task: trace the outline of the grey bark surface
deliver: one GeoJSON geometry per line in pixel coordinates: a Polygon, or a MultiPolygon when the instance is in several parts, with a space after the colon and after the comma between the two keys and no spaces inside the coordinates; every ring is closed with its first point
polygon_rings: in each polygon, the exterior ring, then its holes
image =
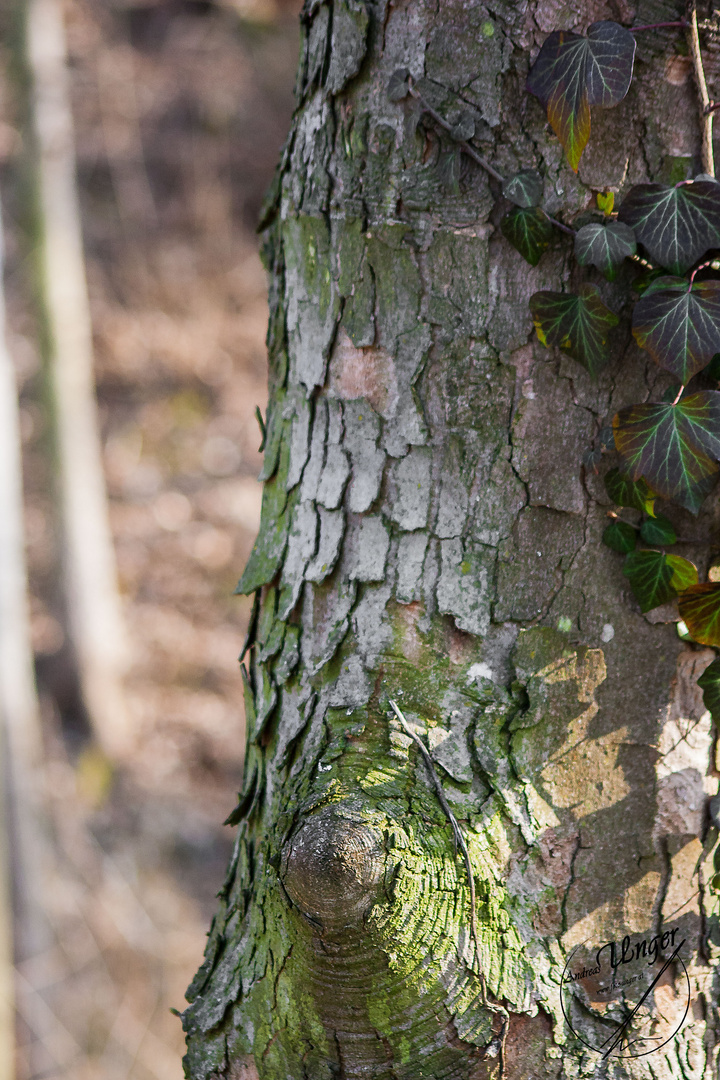
{"type": "MultiPolygon", "coordinates": [[[[259,596],[246,690],[248,741],[237,843],[184,1020],[189,1039],[185,1068],[191,1080],[360,1080],[602,1077],[710,1080],[718,1071],[717,905],[707,887],[718,830],[710,827],[707,798],[717,790],[716,737],[694,681],[715,654],[679,641],[673,622],[651,624],[632,600],[620,559],[600,543],[610,504],[600,474],[582,463],[618,407],[663,392],[662,374],[631,344],[627,272],[611,285],[597,278],[606,303],[622,315],[610,367],[594,383],[577,363],[537,343],[527,303],[532,292],[576,284],[570,239],[561,237],[533,270],[499,234],[498,187],[442,134],[422,124],[413,101],[389,102],[385,89],[394,70],[407,67],[424,97],[452,122],[470,112],[478,149],[503,175],[538,166],[549,213],[579,213],[595,190],[691,175],[701,142],[691,73],[671,32],[643,36],[631,92],[618,109],[593,111],[591,141],[575,177],[537,102],[523,91],[528,68],[547,32],[609,18],[646,23],[678,17],[673,4],[545,3],[311,1],[305,5],[297,110],[265,216],[265,255],[270,278],[270,389],[261,531],[239,587],[259,596]],[[656,932],[671,921],[686,936],[692,1010],[676,1037],[650,1057],[604,1061],[567,1028],[559,1001],[564,961],[578,943],[656,932]],[[393,698],[431,751],[449,805],[464,833],[474,874],[480,961],[472,941],[467,872],[421,756],[389,708],[393,698]]],[[[671,510],[689,557],[705,568],[718,515],[712,496],[698,519],[671,510]]],[[[665,1009],[680,1007],[672,985],[665,1009]]]]}

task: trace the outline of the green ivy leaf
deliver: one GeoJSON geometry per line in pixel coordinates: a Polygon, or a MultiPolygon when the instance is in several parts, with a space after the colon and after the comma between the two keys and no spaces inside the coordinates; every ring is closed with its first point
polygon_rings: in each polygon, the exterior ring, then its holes
{"type": "Polygon", "coordinates": [[[610,549],[621,554],[627,554],[635,549],[637,538],[637,530],[627,523],[622,521],[617,520],[609,524],[603,533],[602,540],[610,549]]]}
{"type": "Polygon", "coordinates": [[[607,337],[610,331],[619,321],[617,316],[603,304],[596,286],[586,284],[580,287],[578,294],[569,294],[544,291],[533,294],[530,299],[530,307],[538,337],[544,345],[557,346],[581,363],[594,378],[608,360],[607,337]]]}
{"type": "Polygon", "coordinates": [[[627,555],[623,569],[623,573],[629,580],[634,594],[639,603],[643,613],[648,611],[673,599],[676,595],[671,583],[673,573],[663,552],[640,550],[627,555]]]}
{"type": "Polygon", "coordinates": [[[387,97],[392,102],[397,102],[406,97],[409,91],[409,85],[410,73],[407,68],[399,68],[394,71],[389,80],[387,91],[387,97]]]}
{"type": "Polygon", "coordinates": [[[501,191],[505,197],[519,207],[527,209],[533,207],[539,206],[543,195],[543,182],[540,173],[534,169],[524,169],[505,180],[501,191]]]}
{"type": "Polygon", "coordinates": [[[681,593],[698,582],[698,574],[697,567],[691,562],[677,555],[671,554],[666,554],[665,558],[672,572],[671,584],[673,588],[677,593],[681,593]]]}
{"type": "Polygon", "coordinates": [[[619,209],[618,219],[633,228],[637,241],[643,244],[650,257],[675,274],[682,274],[710,248],[720,245],[720,185],[707,181],[698,181],[670,187],[657,183],[645,183],[633,187],[619,209]]]}
{"type": "Polygon", "coordinates": [[[670,546],[676,543],[677,537],[674,529],[670,521],[664,515],[657,515],[657,516],[643,522],[640,529],[640,534],[643,541],[648,544],[659,546],[670,546]]]}
{"type": "Polygon", "coordinates": [[[616,469],[612,469],[605,475],[605,485],[609,498],[618,506],[632,508],[649,514],[654,517],[654,509],[655,495],[642,477],[635,480],[616,469]]]}
{"type": "Polygon", "coordinates": [[[681,616],[686,625],[691,636],[698,643],[720,648],[720,583],[708,582],[693,585],[681,594],[678,601],[681,616]]]}
{"type": "Polygon", "coordinates": [[[651,269],[645,268],[635,279],[632,286],[635,291],[641,295],[645,294],[648,290],[659,277],[667,276],[663,270],[655,268],[651,269]]]}
{"type": "Polygon", "coordinates": [[[714,719],[720,718],[720,658],[711,662],[697,681],[703,692],[703,703],[714,719]]]}
{"type": "Polygon", "coordinates": [[[720,391],[702,391],[681,400],[675,405],[668,403],[649,403],[630,406],[620,411],[613,420],[616,446],[631,477],[637,479],[642,476],[656,492],[697,513],[719,471],[717,462],[720,457],[720,391]]]}
{"type": "Polygon", "coordinates": [[[515,205],[502,219],[500,224],[503,235],[532,266],[536,266],[544,252],[548,247],[553,236],[553,228],[543,210],[538,207],[524,208],[515,205]]]}
{"type": "Polygon", "coordinates": [[[575,235],[575,255],[580,265],[594,265],[609,281],[613,281],[617,275],[617,270],[627,257],[635,254],[637,245],[632,229],[620,222],[615,221],[608,224],[595,222],[585,225],[575,235]]]}
{"type": "Polygon", "coordinates": [[[675,375],[682,384],[686,383],[698,372],[708,365],[712,358],[720,349],[720,281],[705,281],[689,285],[686,280],[673,277],[662,277],[653,282],[635,307],[632,322],[633,334],[639,346],[647,350],[658,364],[675,375]]]}
{"type": "Polygon", "coordinates": [[[453,139],[460,142],[466,142],[473,138],[475,131],[475,120],[471,112],[464,111],[451,129],[450,134],[453,139]]]}
{"type": "Polygon", "coordinates": [[[436,173],[440,181],[447,190],[456,196],[460,193],[460,181],[462,153],[461,149],[457,147],[444,152],[440,156],[436,168],[436,173]]]}
{"type": "Polygon", "coordinates": [[[607,191],[602,193],[598,193],[596,197],[597,206],[607,217],[612,213],[614,205],[614,192],[610,191],[607,191]]]}
{"type": "Polygon", "coordinates": [[[568,31],[554,31],[546,39],[527,79],[527,89],[546,106],[548,119],[564,148],[570,165],[575,172],[590,134],[590,105],[609,106],[618,105],[627,93],[632,76],[635,48],[635,40],[632,34],[615,22],[603,21],[589,26],[587,38],[568,31]]]}

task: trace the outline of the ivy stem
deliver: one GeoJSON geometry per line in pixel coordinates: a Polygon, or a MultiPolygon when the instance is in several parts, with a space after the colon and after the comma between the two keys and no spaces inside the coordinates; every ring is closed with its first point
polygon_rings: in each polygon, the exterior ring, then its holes
{"type": "Polygon", "coordinates": [[[415,742],[420,751],[442,808],[451,826],[456,847],[462,851],[468,883],[470,906],[470,917],[471,929],[484,1003],[487,1004],[484,974],[482,968],[482,958],[476,920],[476,901],[473,868],[465,839],[457,821],[450,808],[430,754],[422,740],[409,726],[402,712],[396,702],[390,698],[389,703],[404,732],[415,742]]]}
{"type": "Polygon", "coordinates": [[[677,405],[680,399],[685,388],[685,384],[681,385],[677,394],[675,398],[672,403],[673,407],[677,405]]]}
{"type": "Polygon", "coordinates": [[[691,292],[695,277],[699,272],[713,266],[713,260],[709,260],[703,263],[702,263],[692,271],[689,280],[688,292],[691,292]]]}
{"type": "MultiPolygon", "coordinates": [[[[458,144],[464,152],[500,184],[505,184],[505,178],[466,141],[458,141],[458,144]]],[[[428,113],[437,124],[447,132],[452,133],[453,126],[427,102],[419,92],[410,84],[408,90],[410,95],[418,101],[424,111],[428,113]]],[[[568,235],[575,235],[576,230],[564,224],[555,218],[543,211],[549,222],[568,235]]]]}
{"type": "Polygon", "coordinates": [[[702,159],[703,171],[710,176],[715,176],[715,167],[712,141],[713,129],[713,112],[711,106],[714,104],[709,97],[702,58],[700,44],[695,0],[691,0],[689,8],[689,21],[686,32],[688,46],[693,62],[694,73],[700,104],[700,120],[702,132],[702,159]]]}
{"type": "Polygon", "coordinates": [[[576,235],[576,230],[564,224],[548,214],[544,211],[548,220],[556,227],[565,233],[574,236],[576,235]]]}
{"type": "Polygon", "coordinates": [[[664,28],[680,28],[687,29],[688,25],[687,20],[681,20],[655,23],[653,24],[646,24],[629,28],[629,33],[635,33],[664,28]]]}
{"type": "MultiPolygon", "coordinates": [[[[498,182],[503,185],[505,178],[466,141],[459,139],[459,145],[469,156],[498,182]]],[[[411,96],[418,100],[424,111],[428,113],[437,124],[451,134],[454,127],[430,105],[414,87],[410,84],[409,91],[411,96]]]]}

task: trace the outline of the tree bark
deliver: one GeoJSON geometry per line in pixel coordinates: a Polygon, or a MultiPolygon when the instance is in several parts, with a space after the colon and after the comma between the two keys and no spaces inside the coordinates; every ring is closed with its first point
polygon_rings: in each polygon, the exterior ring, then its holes
{"type": "MultiPolygon", "coordinates": [[[[591,140],[575,177],[538,103],[524,89],[528,68],[546,34],[606,18],[654,24],[683,14],[673,3],[547,3],[308,0],[304,10],[297,111],[263,221],[270,286],[270,387],[261,532],[239,588],[258,597],[246,690],[247,748],[239,833],[202,966],[189,992],[187,1075],[194,1080],[247,1077],[268,1080],[399,1078],[717,1077],[718,1063],[717,903],[708,887],[717,833],[707,809],[716,787],[715,736],[695,681],[715,653],[681,642],[669,613],[644,618],[630,595],[620,559],[600,543],[610,504],[599,471],[583,462],[619,406],[663,393],[662,376],[633,344],[629,331],[629,271],[611,286],[598,278],[605,301],[624,318],[611,366],[595,383],[577,363],[537,343],[527,303],[531,293],[580,283],[565,236],[531,269],[501,236],[499,187],[407,101],[392,103],[385,92],[394,70],[407,67],[423,97],[452,122],[470,112],[478,149],[504,176],[534,166],[544,174],[546,210],[569,219],[587,206],[593,191],[693,176],[701,153],[698,108],[681,30],[644,34],[630,94],[617,109],[593,111],[591,140]],[[575,947],[650,939],[676,927],[690,986],[688,1017],[681,1023],[684,977],[675,961],[652,1005],[680,1028],[648,1057],[603,1056],[593,1048],[591,1009],[563,1016],[564,968],[575,947]],[[392,699],[430,750],[445,798],[466,840],[474,882],[478,949],[473,942],[468,870],[422,755],[391,710],[392,699]]],[[[712,496],[698,519],[670,510],[690,557],[705,569],[718,507],[712,496]]]]}

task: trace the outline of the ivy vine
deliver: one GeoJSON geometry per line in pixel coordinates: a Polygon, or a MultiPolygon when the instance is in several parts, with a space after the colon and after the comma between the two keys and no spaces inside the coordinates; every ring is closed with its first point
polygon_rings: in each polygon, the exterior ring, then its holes
{"type": "MultiPolygon", "coordinates": [[[[557,220],[542,207],[543,178],[533,167],[504,178],[473,146],[474,123],[467,115],[452,125],[421,96],[407,69],[394,72],[388,88],[388,98],[397,102],[409,96],[498,184],[498,195],[511,204],[499,223],[502,234],[529,264],[536,267],[558,230],[573,237],[574,257],[580,267],[593,266],[610,282],[629,259],[640,269],[631,287],[636,296],[631,322],[634,340],[676,383],[661,401],[630,404],[617,411],[604,445],[616,449],[622,464],[605,475],[606,490],[615,507],[603,536],[604,544],[624,557],[623,571],[643,613],[677,599],[680,614],[679,633],[690,641],[720,649],[720,581],[700,582],[697,568],[688,560],[668,550],[679,541],[672,523],[654,508],[659,497],[697,514],[720,473],[720,391],[705,387],[720,380],[720,278],[720,262],[713,255],[720,251],[720,183],[715,178],[712,144],[713,112],[720,106],[709,99],[703,68],[695,8],[691,5],[687,20],[627,28],[609,20],[592,24],[585,35],[559,29],[548,34],[529,73],[525,89],[540,101],[572,169],[576,172],[590,135],[592,108],[617,106],[626,96],[632,82],[637,32],[666,27],[684,31],[695,72],[701,125],[703,174],[671,186],[653,182],[632,186],[616,209],[612,191],[596,193],[596,209],[572,224],[557,220]],[[622,519],[623,509],[642,512],[640,524],[622,519]]],[[[574,292],[537,291],[528,302],[540,343],[561,349],[596,377],[610,359],[611,332],[620,319],[603,301],[598,287],[586,282],[574,292]]],[[[720,719],[720,657],[709,666],[699,680],[705,704],[715,719],[720,719]]]]}

